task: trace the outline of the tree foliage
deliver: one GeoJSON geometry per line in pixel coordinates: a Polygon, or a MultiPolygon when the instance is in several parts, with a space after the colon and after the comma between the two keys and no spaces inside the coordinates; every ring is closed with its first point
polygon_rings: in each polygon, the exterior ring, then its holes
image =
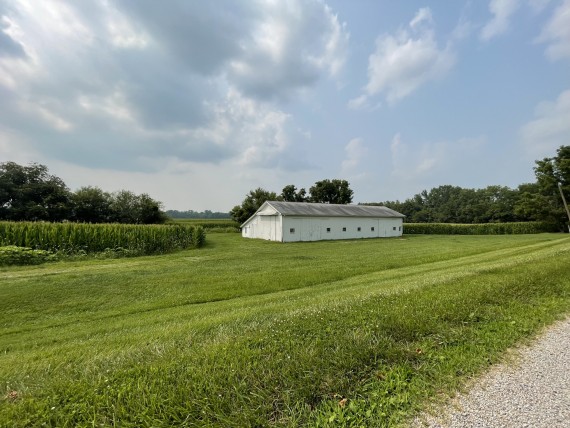
{"type": "Polygon", "coordinates": [[[70,217],[71,211],[70,197],[71,193],[65,184],[60,178],[50,174],[46,166],[34,163],[27,166],[22,166],[12,162],[0,163],[0,219],[8,220],[51,221],[61,221],[70,217]]]}
{"type": "Polygon", "coordinates": [[[281,194],[281,200],[288,202],[305,202],[307,199],[306,191],[303,187],[297,191],[296,185],[291,184],[284,187],[281,194]]]}
{"type": "Polygon", "coordinates": [[[537,192],[526,196],[529,204],[529,211],[541,220],[556,223],[563,229],[568,220],[561,196],[559,192],[558,183],[561,184],[562,191],[567,199],[570,197],[570,146],[561,146],[557,151],[556,156],[536,161],[536,165],[534,169],[537,180],[537,192]]]}
{"type": "Polygon", "coordinates": [[[570,146],[561,146],[554,157],[537,161],[534,169],[537,181],[520,185],[515,189],[495,185],[480,189],[467,189],[455,186],[445,185],[423,191],[404,201],[388,201],[369,204],[387,206],[406,215],[406,221],[412,223],[481,223],[537,221],[555,225],[559,230],[563,230],[567,219],[557,184],[561,183],[564,193],[568,199],[570,195],[570,146]]]}
{"type": "Polygon", "coordinates": [[[353,192],[349,185],[348,181],[339,179],[332,179],[334,180],[324,179],[326,180],[317,181],[310,189],[310,201],[312,202],[334,204],[351,204],[353,197],[353,192]]]}
{"type": "Polygon", "coordinates": [[[241,205],[236,205],[230,212],[231,217],[236,221],[241,224],[245,222],[250,217],[259,209],[264,202],[271,201],[281,200],[275,192],[271,192],[262,188],[258,188],[250,191],[246,196],[241,205]]]}
{"type": "Polygon", "coordinates": [[[138,195],[128,190],[121,190],[111,195],[111,217],[112,221],[117,223],[140,224],[149,224],[164,223],[167,219],[166,215],[161,210],[161,203],[154,200],[145,193],[138,195]]]}
{"type": "Polygon", "coordinates": [[[80,222],[91,223],[103,223],[111,221],[113,216],[111,208],[111,195],[98,187],[86,186],[79,189],[72,195],[72,199],[74,210],[73,220],[80,222]]]}
{"type": "Polygon", "coordinates": [[[73,221],[89,223],[111,222],[141,224],[164,223],[167,219],[161,208],[161,203],[154,200],[147,194],[136,195],[132,192],[124,190],[110,194],[97,187],[89,186],[83,187],[72,193],[60,178],[50,174],[46,166],[34,163],[27,166],[22,166],[12,162],[0,163],[0,219],[18,221],[73,221]]]}
{"type": "Polygon", "coordinates": [[[347,204],[352,201],[353,191],[350,189],[349,184],[346,180],[333,179],[333,180],[326,179],[317,182],[310,189],[310,194],[309,196],[304,188],[297,190],[296,186],[292,184],[285,186],[280,195],[262,188],[258,188],[249,192],[246,196],[241,205],[237,205],[229,212],[232,218],[241,224],[254,214],[264,202],[269,201],[304,202],[315,202],[339,204],[347,204]]]}
{"type": "Polygon", "coordinates": [[[122,190],[113,194],[110,206],[111,206],[113,222],[122,223],[129,223],[134,224],[141,223],[140,218],[140,210],[137,195],[130,191],[122,190]]]}
{"type": "Polygon", "coordinates": [[[529,220],[523,215],[517,215],[515,208],[518,198],[518,191],[504,186],[489,186],[483,189],[467,189],[455,186],[444,185],[429,190],[425,190],[402,202],[396,201],[389,201],[377,203],[371,205],[384,205],[406,215],[406,221],[413,223],[468,223],[513,222],[529,220]]]}

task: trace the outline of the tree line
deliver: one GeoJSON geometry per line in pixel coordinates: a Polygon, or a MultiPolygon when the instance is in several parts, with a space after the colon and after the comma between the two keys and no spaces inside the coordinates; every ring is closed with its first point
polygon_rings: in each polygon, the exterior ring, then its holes
{"type": "Polygon", "coordinates": [[[324,179],[317,182],[310,188],[308,194],[305,188],[296,189],[298,188],[292,184],[285,186],[280,194],[266,190],[260,187],[249,192],[246,196],[241,205],[236,205],[230,212],[231,217],[240,224],[244,222],[255,213],[264,202],[269,201],[304,202],[339,204],[348,204],[352,202],[354,192],[350,187],[348,181],[340,179],[324,179]]]}
{"type": "Polygon", "coordinates": [[[84,186],[73,193],[60,178],[50,174],[48,168],[44,165],[33,163],[25,167],[14,162],[0,163],[0,220],[23,221],[47,221],[54,222],[69,221],[91,223],[112,223],[151,224],[164,223],[168,218],[162,210],[162,204],[144,193],[139,195],[127,190],[121,190],[110,194],[95,186],[84,186]]]}
{"type": "MultiPolygon", "coordinates": [[[[504,186],[494,185],[481,189],[462,188],[457,186],[445,185],[423,191],[404,201],[389,201],[364,203],[364,205],[377,205],[386,206],[407,216],[405,222],[416,223],[461,223],[466,224],[539,221],[548,223],[564,231],[568,220],[560,192],[570,196],[570,146],[560,146],[555,156],[536,161],[534,169],[537,182],[521,184],[515,189],[504,186]]],[[[266,201],[313,202],[343,204],[352,203],[353,193],[347,180],[335,179],[326,179],[317,182],[307,191],[292,184],[285,186],[280,194],[259,187],[249,192],[241,204],[234,207],[229,213],[236,222],[243,223],[266,201]]]]}
{"type": "Polygon", "coordinates": [[[560,146],[555,156],[536,161],[534,169],[536,182],[521,184],[515,189],[503,186],[489,186],[483,189],[472,189],[446,185],[423,191],[404,201],[388,201],[366,204],[386,206],[406,215],[406,221],[413,223],[464,223],[471,224],[478,223],[536,221],[546,222],[557,226],[559,230],[564,230],[568,220],[560,192],[570,196],[570,146],[560,146]]]}
{"type": "Polygon", "coordinates": [[[193,210],[182,211],[176,210],[167,210],[166,214],[169,218],[176,219],[230,219],[230,214],[226,212],[213,212],[210,210],[206,210],[202,212],[198,212],[193,210]]]}
{"type": "MultiPolygon", "coordinates": [[[[407,222],[422,223],[473,223],[540,221],[554,224],[562,231],[568,222],[560,191],[570,199],[570,146],[560,146],[555,156],[536,161],[534,169],[537,182],[521,184],[515,189],[503,186],[489,186],[483,189],[471,189],[445,185],[421,192],[402,202],[398,201],[371,202],[366,205],[383,205],[405,214],[407,222]]],[[[111,194],[97,187],[87,186],[72,192],[59,177],[50,174],[46,166],[34,163],[24,167],[13,162],[0,163],[0,220],[50,221],[54,222],[69,221],[92,223],[105,223],[110,222],[140,224],[164,223],[168,218],[162,210],[162,203],[154,200],[146,193],[138,195],[125,189],[111,194]]],[[[280,194],[260,188],[252,190],[247,194],[241,205],[237,205],[228,213],[236,222],[243,223],[266,201],[312,202],[338,204],[348,204],[352,202],[354,193],[347,180],[338,179],[324,179],[317,182],[307,191],[292,184],[285,186],[280,194]]],[[[203,213],[170,211],[173,216],[200,216],[210,218],[224,218],[227,214],[208,211],[203,213]]]]}

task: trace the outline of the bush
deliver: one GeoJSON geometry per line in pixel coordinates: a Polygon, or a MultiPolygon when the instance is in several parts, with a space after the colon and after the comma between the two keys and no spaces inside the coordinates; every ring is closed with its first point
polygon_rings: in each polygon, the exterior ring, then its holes
{"type": "Polygon", "coordinates": [[[497,223],[475,224],[428,223],[403,223],[403,234],[432,234],[455,235],[490,235],[513,234],[530,234],[541,233],[558,232],[556,225],[542,222],[514,222],[510,223],[497,223]]]}
{"type": "Polygon", "coordinates": [[[55,260],[56,256],[48,251],[40,250],[35,250],[31,248],[11,245],[12,246],[6,246],[0,247],[0,266],[19,265],[36,265],[55,260]]]}

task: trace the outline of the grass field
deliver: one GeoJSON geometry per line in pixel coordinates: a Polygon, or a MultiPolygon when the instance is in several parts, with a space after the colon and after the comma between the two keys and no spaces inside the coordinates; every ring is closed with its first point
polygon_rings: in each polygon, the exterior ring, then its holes
{"type": "Polygon", "coordinates": [[[505,349],[567,313],[570,308],[570,237],[559,234],[489,236],[407,236],[401,239],[387,239],[285,244],[243,239],[237,234],[209,234],[204,248],[167,255],[129,259],[75,261],[0,270],[0,426],[236,426],[390,426],[403,422],[430,400],[455,390],[468,378],[497,360],[505,349]]]}

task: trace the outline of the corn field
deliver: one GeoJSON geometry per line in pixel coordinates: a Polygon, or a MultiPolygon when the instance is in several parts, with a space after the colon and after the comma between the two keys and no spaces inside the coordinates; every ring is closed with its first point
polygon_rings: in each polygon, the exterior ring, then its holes
{"type": "Polygon", "coordinates": [[[211,231],[215,232],[219,231],[230,232],[230,231],[239,232],[240,230],[240,224],[233,220],[223,219],[171,219],[167,224],[179,224],[186,225],[199,226],[203,227],[206,231],[210,232],[211,231]]]}
{"type": "Polygon", "coordinates": [[[205,232],[201,226],[172,225],[149,225],[103,224],[59,223],[35,222],[0,222],[0,246],[6,246],[10,245],[54,252],[73,253],[83,252],[92,253],[110,250],[123,249],[139,254],[160,254],[182,249],[201,247],[205,241],[205,232]]]}
{"type": "Polygon", "coordinates": [[[475,224],[460,224],[438,223],[403,223],[403,234],[431,234],[454,235],[490,235],[513,234],[531,234],[553,232],[558,232],[556,226],[549,223],[539,222],[515,222],[511,223],[497,223],[475,224]]]}

